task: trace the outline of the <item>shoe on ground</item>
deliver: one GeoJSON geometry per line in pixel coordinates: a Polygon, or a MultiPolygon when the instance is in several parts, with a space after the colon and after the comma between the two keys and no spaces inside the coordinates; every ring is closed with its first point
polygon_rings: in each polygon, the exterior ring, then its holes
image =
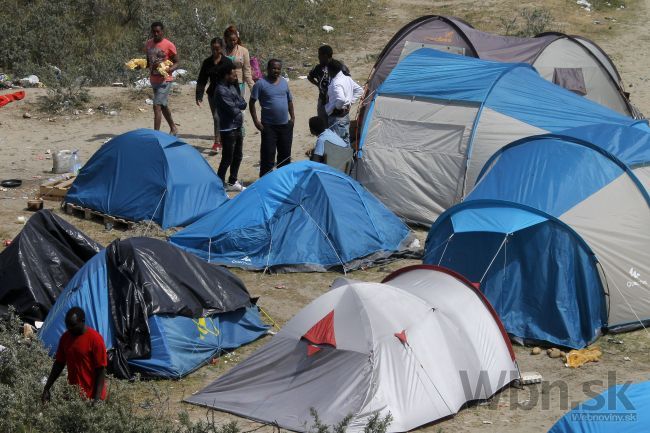
{"type": "Polygon", "coordinates": [[[236,182],[232,184],[230,183],[226,183],[226,191],[235,191],[240,192],[245,190],[246,188],[238,181],[236,181],[236,182]]]}

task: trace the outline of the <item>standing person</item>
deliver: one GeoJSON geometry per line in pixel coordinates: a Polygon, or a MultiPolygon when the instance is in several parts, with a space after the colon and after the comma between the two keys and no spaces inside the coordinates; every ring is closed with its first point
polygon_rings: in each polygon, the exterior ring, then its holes
{"type": "MultiPolygon", "coordinates": [[[[327,45],[323,45],[318,48],[318,54],[319,64],[314,67],[308,74],[308,81],[317,86],[319,91],[319,95],[317,105],[317,115],[327,122],[328,116],[325,107],[327,100],[327,93],[330,81],[330,77],[328,69],[329,62],[333,60],[333,50],[331,46],[327,45]]],[[[342,72],[346,75],[350,75],[349,69],[341,63],[342,65],[342,72]]]]}
{"type": "Polygon", "coordinates": [[[50,401],[50,389],[63,371],[66,366],[68,371],[68,384],[80,386],[85,397],[94,401],[104,400],[106,396],[105,375],[107,363],[107,355],[104,340],[99,333],[85,324],[85,312],[79,307],[73,307],[66,313],[65,322],[67,330],[60,339],[56,354],[54,363],[42,393],[42,402],[50,401]]]}
{"type": "Polygon", "coordinates": [[[233,65],[232,61],[223,54],[223,42],[220,38],[216,37],[210,41],[212,55],[203,61],[199,73],[197,80],[196,95],[196,104],[200,107],[203,100],[204,91],[207,94],[209,106],[213,117],[214,125],[214,139],[212,149],[217,152],[222,146],[219,132],[220,128],[219,123],[219,117],[215,107],[214,98],[217,82],[217,73],[220,68],[227,65],[233,65]],[[209,85],[206,92],[205,87],[209,80],[209,85]]]}
{"type": "Polygon", "coordinates": [[[155,22],[151,24],[151,32],[152,38],[146,41],[145,48],[147,62],[147,66],[150,70],[150,82],[154,92],[153,106],[154,116],[154,129],[159,131],[163,115],[164,116],[170,128],[170,134],[175,136],[178,132],[168,105],[168,96],[171,91],[173,78],[172,72],[179,67],[178,57],[175,45],[170,41],[164,37],[164,26],[162,22],[155,22]],[[166,63],[168,61],[172,63],[167,67],[166,63]]]}
{"type": "Polygon", "coordinates": [[[277,151],[277,167],[281,167],[291,162],[291,152],[293,133],[293,127],[295,120],[293,98],[286,80],[281,77],[282,61],[275,59],[270,59],[267,65],[267,75],[256,82],[252,90],[249,102],[249,109],[255,126],[261,133],[260,162],[260,177],[273,169],[276,164],[276,149],[277,151]],[[261,122],[258,118],[255,106],[258,99],[261,107],[261,122]]]}
{"type": "Polygon", "coordinates": [[[349,113],[351,105],[355,103],[363,94],[363,88],[356,83],[353,79],[342,72],[343,64],[336,60],[331,60],[328,65],[328,72],[330,77],[332,77],[328,88],[327,101],[325,108],[328,115],[328,122],[329,128],[335,132],[349,145],[350,143],[350,135],[349,131],[350,123],[349,113]]]}
{"type": "Polygon", "coordinates": [[[242,191],[246,188],[238,180],[238,172],[243,156],[243,137],[242,133],[243,119],[243,112],[247,105],[240,92],[237,74],[234,65],[230,63],[220,68],[217,74],[217,81],[214,104],[220,120],[220,132],[223,149],[221,160],[217,173],[226,186],[227,191],[242,191]],[[227,185],[225,181],[225,175],[230,167],[230,173],[227,185]]]}
{"type": "Polygon", "coordinates": [[[245,88],[247,84],[250,92],[255,83],[252,77],[252,72],[251,68],[249,51],[243,46],[237,30],[235,26],[231,25],[224,32],[225,54],[234,64],[236,68],[239,83],[242,96],[245,96],[245,88]]]}

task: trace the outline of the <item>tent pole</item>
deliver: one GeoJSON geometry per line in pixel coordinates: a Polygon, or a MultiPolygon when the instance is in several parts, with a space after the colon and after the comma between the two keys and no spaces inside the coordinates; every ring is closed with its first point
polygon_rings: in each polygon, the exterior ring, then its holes
{"type": "Polygon", "coordinates": [[[499,253],[505,244],[507,240],[507,239],[510,234],[506,234],[503,240],[496,253],[489,264],[483,275],[479,281],[479,285],[483,280],[487,274],[492,265],[496,259],[499,253]]]}

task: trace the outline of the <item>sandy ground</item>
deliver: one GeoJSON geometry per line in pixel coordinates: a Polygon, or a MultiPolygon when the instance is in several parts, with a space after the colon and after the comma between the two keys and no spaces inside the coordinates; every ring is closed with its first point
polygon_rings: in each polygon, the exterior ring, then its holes
{"type": "MultiPolygon", "coordinates": [[[[0,179],[19,178],[24,182],[21,188],[0,192],[0,239],[11,239],[22,227],[15,222],[17,217],[31,215],[25,209],[26,199],[35,195],[39,184],[51,176],[52,161],[45,152],[63,149],[79,149],[82,161],[86,161],[103,143],[115,135],[140,127],[152,127],[151,107],[144,103],[146,95],[122,88],[93,88],[93,108],[103,104],[117,106],[116,116],[99,113],[50,118],[37,112],[32,104],[45,90],[29,88],[26,99],[0,109],[0,179]],[[23,112],[32,113],[32,119],[23,119],[23,112]]],[[[543,375],[546,384],[529,386],[522,390],[506,389],[487,404],[473,405],[461,411],[457,416],[423,428],[426,432],[494,432],[545,431],[574,404],[588,397],[589,390],[597,392],[614,383],[647,380],[650,369],[648,354],[650,340],[648,332],[637,332],[602,338],[596,343],[605,351],[601,362],[573,370],[564,367],[560,361],[543,355],[531,356],[529,348],[515,346],[519,365],[522,371],[537,371],[543,375]]],[[[606,38],[593,37],[614,59],[632,96],[633,101],[645,114],[650,114],[650,86],[648,82],[650,39],[646,31],[650,0],[644,0],[637,3],[632,17],[606,38]]],[[[326,291],[333,280],[340,275],[330,273],[267,275],[234,270],[246,283],[254,296],[260,296],[262,309],[280,326],[305,305],[326,291]]],[[[368,38],[361,49],[340,47],[340,58],[352,66],[354,78],[363,83],[371,66],[369,60],[398,28],[416,16],[432,12],[432,1],[390,1],[386,13],[386,25],[368,38]]],[[[194,89],[185,84],[172,96],[171,105],[182,138],[204,153],[215,169],[220,157],[209,156],[207,151],[212,142],[212,125],[207,106],[197,107],[194,103],[194,89]]],[[[183,380],[158,383],[170,393],[170,411],[185,409],[195,418],[206,416],[206,410],[180,403],[182,397],[200,389],[266,342],[265,338],[222,358],[216,365],[206,366],[183,380]]],[[[304,152],[314,144],[307,127],[307,119],[315,112],[316,89],[304,80],[291,80],[290,85],[295,98],[297,122],[294,135],[293,160],[305,159],[304,152]]],[[[246,124],[245,154],[240,177],[246,185],[256,180],[260,138],[247,115],[246,124]]],[[[106,231],[101,224],[63,215],[67,219],[105,245],[115,238],[142,234],[142,230],[122,231],[106,231]]],[[[390,271],[415,262],[402,260],[383,267],[351,273],[351,278],[378,282],[390,271]]],[[[256,426],[253,422],[216,412],[217,421],[236,419],[245,426],[256,426]]],[[[472,7],[475,2],[458,1],[444,4],[445,9],[456,5],[459,9],[472,7]]],[[[142,399],[148,398],[147,386],[135,390],[142,399]]],[[[56,202],[46,202],[48,208],[57,208],[56,202]]],[[[423,240],[427,233],[418,230],[417,235],[423,240]]],[[[165,236],[159,230],[148,235],[165,236]]]]}

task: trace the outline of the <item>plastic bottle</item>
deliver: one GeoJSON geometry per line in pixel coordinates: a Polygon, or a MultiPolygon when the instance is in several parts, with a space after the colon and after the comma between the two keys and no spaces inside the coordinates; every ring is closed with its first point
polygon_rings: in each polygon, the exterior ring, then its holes
{"type": "Polygon", "coordinates": [[[72,165],[72,173],[76,176],[78,173],[81,167],[81,163],[78,154],[78,149],[72,152],[72,162],[71,167],[72,165]]]}

